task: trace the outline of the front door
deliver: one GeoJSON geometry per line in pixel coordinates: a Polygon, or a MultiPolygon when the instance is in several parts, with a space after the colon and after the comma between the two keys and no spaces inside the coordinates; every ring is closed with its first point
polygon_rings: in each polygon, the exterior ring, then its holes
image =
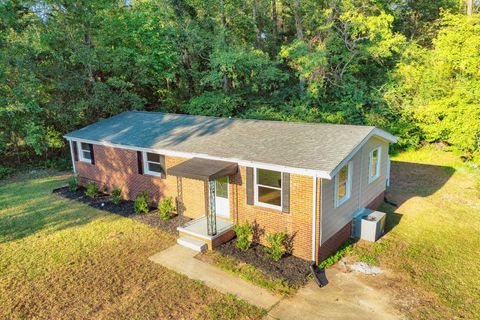
{"type": "Polygon", "coordinates": [[[229,192],[229,180],[228,176],[224,176],[215,180],[215,201],[216,215],[221,217],[230,218],[229,192]]]}

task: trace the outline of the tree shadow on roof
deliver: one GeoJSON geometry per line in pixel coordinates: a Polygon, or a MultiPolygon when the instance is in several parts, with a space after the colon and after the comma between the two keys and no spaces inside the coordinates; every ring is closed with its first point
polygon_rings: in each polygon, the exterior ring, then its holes
{"type": "Polygon", "coordinates": [[[212,135],[233,124],[233,119],[219,118],[213,118],[168,114],[140,112],[126,112],[93,124],[76,132],[81,136],[89,136],[91,140],[106,141],[117,144],[146,147],[152,148],[159,143],[164,147],[177,145],[188,140],[193,137],[199,137],[212,135]]]}

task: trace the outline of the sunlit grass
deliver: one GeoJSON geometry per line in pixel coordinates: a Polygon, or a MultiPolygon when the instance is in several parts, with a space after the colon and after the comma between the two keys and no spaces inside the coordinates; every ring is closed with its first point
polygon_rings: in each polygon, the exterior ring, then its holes
{"type": "Polygon", "coordinates": [[[254,319],[261,318],[264,312],[234,298],[220,294],[197,282],[148,261],[148,257],[174,243],[175,237],[130,219],[96,210],[86,205],[64,199],[51,194],[52,189],[66,183],[66,176],[40,176],[32,179],[21,177],[0,186],[0,319],[54,319],[103,318],[108,319],[183,318],[187,319],[216,318],[219,313],[224,313],[223,318],[243,318],[254,319]]]}
{"type": "Polygon", "coordinates": [[[462,162],[454,154],[428,147],[420,150],[402,153],[392,159],[392,190],[388,197],[401,205],[397,208],[386,205],[381,209],[389,213],[388,222],[393,229],[379,242],[374,244],[363,244],[356,247],[356,253],[359,258],[365,261],[377,262],[407,276],[412,285],[432,294],[437,300],[438,308],[433,305],[412,311],[412,317],[421,318],[451,318],[455,316],[462,316],[466,318],[475,318],[480,314],[480,271],[478,259],[480,251],[480,197],[475,187],[480,175],[479,171],[462,162]]]}

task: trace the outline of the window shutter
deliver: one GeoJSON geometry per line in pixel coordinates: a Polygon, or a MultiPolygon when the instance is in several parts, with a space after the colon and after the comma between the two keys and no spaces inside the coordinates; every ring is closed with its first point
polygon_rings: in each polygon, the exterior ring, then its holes
{"type": "Polygon", "coordinates": [[[139,174],[143,174],[143,155],[141,151],[137,151],[137,166],[138,172],[139,174]]]}
{"type": "Polygon", "coordinates": [[[160,155],[160,163],[163,170],[161,174],[161,178],[164,179],[166,178],[166,170],[165,161],[165,157],[164,155],[160,155]]]}
{"type": "Polygon", "coordinates": [[[89,144],[89,146],[91,157],[91,164],[94,165],[95,165],[95,161],[94,152],[93,144],[89,144]]]}
{"type": "Polygon", "coordinates": [[[282,212],[285,213],[289,213],[290,211],[290,175],[291,174],[283,172],[285,173],[282,173],[282,212]]]}
{"type": "Polygon", "coordinates": [[[72,145],[74,158],[74,161],[79,161],[78,150],[78,145],[76,141],[72,141],[72,145]]]}
{"type": "Polygon", "coordinates": [[[253,205],[254,203],[254,181],[253,168],[251,167],[247,167],[246,170],[246,195],[247,205],[253,205]]]}

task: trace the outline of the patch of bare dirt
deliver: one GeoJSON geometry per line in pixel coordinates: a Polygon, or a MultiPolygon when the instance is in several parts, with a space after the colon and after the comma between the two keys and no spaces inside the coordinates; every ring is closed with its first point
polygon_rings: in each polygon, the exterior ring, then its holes
{"type": "MultiPolygon", "coordinates": [[[[413,287],[409,285],[410,281],[403,275],[395,273],[386,266],[382,266],[382,273],[375,275],[368,275],[348,270],[341,261],[338,267],[343,273],[353,273],[359,281],[371,287],[389,297],[393,307],[401,313],[407,315],[409,319],[429,318],[430,311],[444,309],[443,314],[450,314],[449,310],[441,306],[433,295],[422,289],[417,287],[413,287]]],[[[345,263],[353,262],[352,257],[343,259],[345,263]]],[[[430,317],[436,317],[433,313],[430,317]]]]}

